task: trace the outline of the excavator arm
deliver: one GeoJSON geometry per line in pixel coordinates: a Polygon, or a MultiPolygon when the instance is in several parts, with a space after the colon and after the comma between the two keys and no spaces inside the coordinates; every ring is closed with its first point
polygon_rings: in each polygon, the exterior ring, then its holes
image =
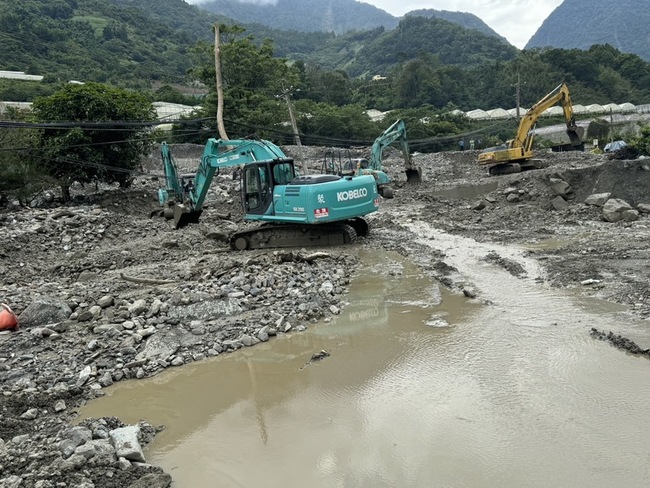
{"type": "Polygon", "coordinates": [[[176,227],[182,227],[188,223],[198,221],[209,189],[213,178],[223,168],[239,166],[258,161],[286,160],[286,156],[279,147],[269,141],[252,139],[228,140],[210,138],[206,144],[197,172],[185,175],[180,173],[166,142],[162,143],[161,150],[166,182],[166,187],[159,190],[159,201],[161,205],[170,205],[173,209],[173,216],[176,227]]]}
{"type": "Polygon", "coordinates": [[[406,133],[406,124],[402,119],[398,119],[379,136],[375,140],[372,146],[369,164],[369,169],[375,171],[379,172],[383,171],[382,164],[382,155],[385,148],[393,144],[398,143],[403,155],[407,180],[410,183],[417,183],[421,182],[421,170],[415,167],[412,160],[406,133]]]}
{"type": "Polygon", "coordinates": [[[534,127],[538,119],[546,110],[559,102],[562,107],[568,135],[573,146],[580,146],[582,142],[577,128],[569,90],[566,84],[562,83],[529,109],[520,121],[515,137],[502,146],[486,149],[479,154],[478,163],[489,167],[490,174],[503,174],[520,171],[523,165],[530,165],[530,160],[533,156],[532,150],[534,134],[534,127]]]}
{"type": "Polygon", "coordinates": [[[533,129],[538,119],[542,113],[559,102],[562,107],[567,128],[567,133],[573,145],[580,145],[580,138],[578,134],[569,90],[566,84],[562,83],[539,101],[529,109],[521,120],[515,137],[509,145],[510,148],[523,148],[525,153],[529,153],[532,149],[533,137],[533,129]]]}

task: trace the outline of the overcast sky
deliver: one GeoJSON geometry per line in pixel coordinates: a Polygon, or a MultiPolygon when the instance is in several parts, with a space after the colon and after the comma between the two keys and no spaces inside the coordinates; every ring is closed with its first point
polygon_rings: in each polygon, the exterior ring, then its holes
{"type": "MultiPolygon", "coordinates": [[[[508,39],[510,43],[522,49],[542,23],[563,0],[364,0],[364,3],[371,4],[395,16],[401,16],[410,11],[424,8],[453,11],[468,12],[476,15],[499,34],[508,39]]],[[[275,3],[275,0],[240,0],[249,3],[275,3]]],[[[201,3],[209,0],[185,0],[189,3],[201,3]]]]}

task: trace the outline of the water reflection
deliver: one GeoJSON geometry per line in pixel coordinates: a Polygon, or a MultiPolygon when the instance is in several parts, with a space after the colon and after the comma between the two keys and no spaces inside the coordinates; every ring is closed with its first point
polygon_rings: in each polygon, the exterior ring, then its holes
{"type": "MultiPolygon", "coordinates": [[[[646,411],[650,393],[646,365],[584,334],[585,323],[615,320],[603,310],[579,309],[570,297],[540,289],[480,260],[484,253],[467,248],[464,256],[477,256],[468,274],[495,304],[488,307],[441,289],[401,256],[390,253],[363,254],[365,268],[353,282],[347,308],[333,320],[235,353],[163,373],[150,380],[117,384],[107,396],[83,409],[81,416],[115,415],[132,423],[141,418],[168,427],[146,452],[149,461],[164,467],[175,479],[174,487],[371,487],[488,486],[511,487],[579,487],[648,486],[650,453],[647,441],[650,424],[646,411]],[[310,358],[324,349],[330,356],[315,362],[310,358]]],[[[461,259],[453,264],[465,272],[461,259]]]]}

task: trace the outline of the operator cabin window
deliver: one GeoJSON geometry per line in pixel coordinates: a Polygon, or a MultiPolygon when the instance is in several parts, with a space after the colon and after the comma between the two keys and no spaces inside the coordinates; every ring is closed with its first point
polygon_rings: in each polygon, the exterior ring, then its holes
{"type": "Polygon", "coordinates": [[[266,200],[266,196],[269,192],[269,181],[268,168],[265,166],[253,166],[245,169],[245,200],[247,211],[254,211],[262,206],[266,200]]]}
{"type": "Polygon", "coordinates": [[[294,177],[292,164],[288,163],[277,163],[273,168],[274,183],[277,185],[285,185],[289,183],[294,177]]]}

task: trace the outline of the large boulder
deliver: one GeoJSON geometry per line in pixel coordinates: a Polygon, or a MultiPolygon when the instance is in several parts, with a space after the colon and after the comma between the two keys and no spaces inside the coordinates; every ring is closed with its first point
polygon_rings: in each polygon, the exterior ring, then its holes
{"type": "Polygon", "coordinates": [[[633,209],[630,204],[621,199],[610,199],[603,205],[603,219],[609,222],[617,222],[622,220],[627,221],[633,221],[637,219],[639,214],[637,210],[633,209]]]}
{"type": "Polygon", "coordinates": [[[611,193],[601,193],[589,195],[585,201],[585,204],[595,206],[601,207],[611,198],[611,193]]]}
{"type": "Polygon", "coordinates": [[[551,188],[557,195],[562,197],[565,199],[572,199],[574,196],[573,188],[567,182],[560,178],[554,177],[550,177],[549,182],[551,188]]]}
{"type": "Polygon", "coordinates": [[[118,457],[122,457],[131,461],[142,462],[146,462],[138,437],[141,428],[137,425],[118,428],[110,431],[109,436],[115,447],[115,451],[118,457]]]}

